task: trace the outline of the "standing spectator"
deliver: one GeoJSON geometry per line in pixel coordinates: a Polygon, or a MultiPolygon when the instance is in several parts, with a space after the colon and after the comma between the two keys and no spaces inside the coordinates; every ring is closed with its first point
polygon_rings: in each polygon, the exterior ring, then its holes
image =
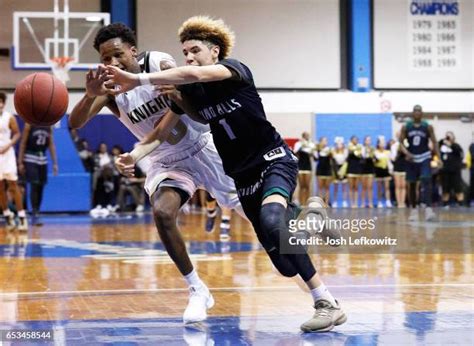
{"type": "Polygon", "coordinates": [[[391,160],[393,164],[393,173],[395,189],[395,194],[397,206],[399,208],[406,208],[406,179],[405,181],[406,173],[406,162],[404,153],[401,151],[400,146],[399,137],[400,139],[400,133],[396,133],[396,140],[390,147],[391,156],[391,160]]]}
{"type": "Polygon", "coordinates": [[[94,157],[94,167],[92,191],[93,191],[93,201],[95,208],[91,212],[91,216],[106,216],[110,214],[111,204],[114,198],[114,175],[113,158],[108,152],[106,143],[100,143],[99,148],[94,157]],[[102,208],[105,206],[109,208],[102,208]]]}
{"type": "Polygon", "coordinates": [[[298,198],[300,203],[304,203],[309,197],[311,193],[311,189],[312,167],[311,159],[316,146],[311,140],[309,132],[304,132],[301,139],[295,143],[294,147],[294,151],[299,160],[298,161],[298,181],[299,189],[298,198]]]}
{"type": "Polygon", "coordinates": [[[58,168],[56,150],[53,137],[52,129],[49,125],[48,127],[33,126],[29,124],[25,124],[19,150],[19,169],[20,173],[25,175],[26,181],[30,186],[30,200],[32,211],[32,224],[38,226],[43,225],[39,219],[39,214],[42,200],[44,187],[47,182],[48,169],[47,168],[48,162],[46,152],[49,149],[53,164],[53,174],[57,176],[58,168]]]}
{"type": "Polygon", "coordinates": [[[78,146],[79,155],[86,171],[90,173],[93,173],[94,169],[94,154],[89,150],[89,146],[88,142],[84,139],[80,139],[78,146]]]}
{"type": "Polygon", "coordinates": [[[316,172],[317,179],[318,183],[318,193],[324,200],[329,205],[330,189],[329,191],[331,181],[333,176],[332,172],[331,163],[331,149],[328,145],[328,141],[327,137],[321,137],[316,150],[314,156],[318,161],[316,172]]]}
{"type": "Polygon", "coordinates": [[[389,172],[390,156],[390,151],[385,148],[385,139],[380,136],[377,142],[377,147],[374,153],[375,163],[374,162],[375,170],[375,175],[377,183],[377,190],[378,198],[377,208],[383,208],[382,197],[382,191],[384,191],[385,199],[385,205],[388,209],[392,207],[391,200],[390,187],[390,183],[391,177],[389,172]]]}
{"type": "Polygon", "coordinates": [[[471,206],[473,202],[474,204],[474,161],[474,141],[469,147],[469,148],[466,160],[467,166],[470,170],[470,192],[469,203],[471,206]]]}
{"type": "Polygon", "coordinates": [[[362,186],[361,201],[362,207],[366,207],[373,208],[373,192],[374,170],[374,152],[375,150],[371,143],[371,137],[367,135],[364,139],[364,144],[362,152],[362,174],[361,178],[362,186]]]}
{"type": "Polygon", "coordinates": [[[344,137],[335,137],[335,146],[333,149],[331,154],[333,166],[335,180],[334,181],[334,198],[333,207],[338,207],[338,194],[339,186],[341,186],[342,198],[342,207],[347,209],[348,205],[347,200],[348,200],[347,181],[346,175],[347,171],[347,162],[348,152],[344,144],[344,137]]]}
{"type": "Polygon", "coordinates": [[[462,149],[458,143],[456,143],[454,133],[448,130],[444,139],[440,140],[439,144],[441,157],[443,164],[442,168],[440,172],[442,185],[442,196],[443,206],[449,206],[450,196],[451,191],[455,193],[457,203],[461,206],[464,201],[461,172],[463,163],[464,153],[462,149]]]}
{"type": "Polygon", "coordinates": [[[356,136],[352,136],[348,145],[348,163],[347,174],[349,185],[349,191],[350,207],[354,208],[358,207],[358,193],[359,185],[361,177],[362,169],[362,146],[358,143],[358,139],[356,136]]]}

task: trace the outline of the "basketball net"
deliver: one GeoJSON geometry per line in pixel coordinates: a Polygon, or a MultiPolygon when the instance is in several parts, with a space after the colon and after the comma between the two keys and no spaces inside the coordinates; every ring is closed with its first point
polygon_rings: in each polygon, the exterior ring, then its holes
{"type": "Polygon", "coordinates": [[[70,80],[69,73],[68,73],[71,67],[72,67],[72,63],[74,59],[71,57],[62,56],[64,57],[57,57],[50,59],[50,64],[53,74],[60,80],[65,84],[70,80]]]}

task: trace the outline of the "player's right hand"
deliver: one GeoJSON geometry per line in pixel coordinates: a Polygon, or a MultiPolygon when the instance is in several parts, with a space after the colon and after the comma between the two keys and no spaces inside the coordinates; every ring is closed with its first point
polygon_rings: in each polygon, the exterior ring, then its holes
{"type": "Polygon", "coordinates": [[[405,158],[407,161],[412,162],[414,158],[412,154],[410,153],[406,153],[405,158]]]}
{"type": "Polygon", "coordinates": [[[125,153],[118,156],[115,161],[115,164],[119,172],[123,175],[129,178],[134,177],[135,175],[135,161],[130,153],[125,153]]]}
{"type": "Polygon", "coordinates": [[[19,173],[22,175],[25,173],[25,167],[23,163],[19,163],[18,168],[19,173]]]}
{"type": "Polygon", "coordinates": [[[155,85],[154,89],[159,91],[162,95],[166,95],[171,100],[176,102],[180,102],[181,98],[181,92],[177,89],[175,85],[165,84],[167,85],[155,85]]]}
{"type": "Polygon", "coordinates": [[[86,92],[89,97],[95,97],[105,95],[107,94],[107,89],[105,83],[107,80],[107,73],[104,65],[99,65],[96,71],[91,70],[90,69],[86,75],[86,92]]]}

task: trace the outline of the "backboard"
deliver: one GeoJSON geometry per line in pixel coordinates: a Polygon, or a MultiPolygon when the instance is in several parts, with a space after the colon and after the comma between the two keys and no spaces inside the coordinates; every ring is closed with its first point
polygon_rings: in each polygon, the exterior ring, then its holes
{"type": "Polygon", "coordinates": [[[64,10],[59,12],[58,0],[55,0],[54,11],[50,12],[13,12],[13,32],[12,65],[13,69],[26,69],[37,70],[52,69],[54,63],[63,58],[69,58],[68,69],[77,70],[83,70],[96,67],[98,62],[98,54],[93,47],[93,41],[96,34],[102,26],[110,24],[110,14],[99,12],[68,12],[68,0],[64,0],[64,10]]]}

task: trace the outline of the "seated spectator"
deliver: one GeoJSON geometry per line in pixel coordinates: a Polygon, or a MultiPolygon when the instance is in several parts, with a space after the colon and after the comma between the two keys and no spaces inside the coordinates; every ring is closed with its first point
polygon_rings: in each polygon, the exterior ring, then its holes
{"type": "Polygon", "coordinates": [[[132,197],[136,212],[139,213],[144,211],[145,196],[144,189],[145,175],[139,167],[138,164],[135,168],[135,176],[131,178],[121,177],[120,184],[118,191],[117,198],[117,203],[116,207],[121,211],[126,211],[127,209],[126,201],[127,193],[132,197]]]}

